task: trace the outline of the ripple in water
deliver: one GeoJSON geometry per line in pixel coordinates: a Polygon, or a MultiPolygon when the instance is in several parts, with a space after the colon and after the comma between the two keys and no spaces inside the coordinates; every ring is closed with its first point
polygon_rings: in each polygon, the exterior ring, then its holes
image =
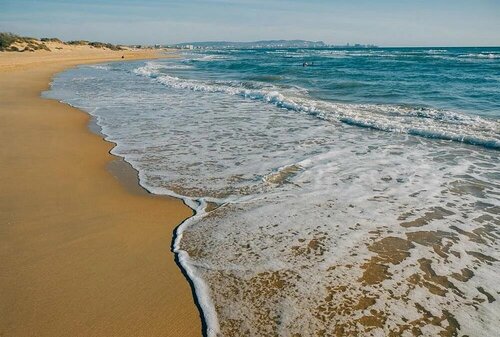
{"type": "MultiPolygon", "coordinates": [[[[456,142],[418,137],[403,133],[383,132],[318,118],[240,95],[228,95],[222,92],[164,85],[155,78],[137,76],[132,71],[145,65],[117,65],[117,72],[85,67],[65,73],[55,80],[50,94],[85,109],[95,115],[108,138],[118,144],[113,152],[123,157],[139,170],[142,184],[155,193],[168,194],[175,193],[210,203],[210,208],[192,220],[182,234],[179,248],[184,252],[183,261],[208,288],[198,288],[198,295],[209,299],[205,308],[212,334],[224,336],[428,336],[495,336],[500,315],[498,273],[499,264],[500,186],[498,151],[456,142]]],[[[493,137],[498,137],[493,128],[488,130],[493,137]]]]}

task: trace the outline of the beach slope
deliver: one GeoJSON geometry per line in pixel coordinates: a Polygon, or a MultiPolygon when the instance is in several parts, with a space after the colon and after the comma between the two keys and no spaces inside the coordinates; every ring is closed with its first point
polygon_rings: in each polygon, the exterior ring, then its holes
{"type": "Polygon", "coordinates": [[[39,51],[31,53],[0,53],[0,321],[0,336],[201,336],[201,324],[189,285],[175,263],[170,248],[173,229],[192,213],[180,200],[153,196],[139,189],[126,186],[135,184],[133,173],[119,179],[109,171],[109,164],[119,159],[108,153],[113,145],[88,131],[89,116],[85,113],[55,101],[40,98],[40,92],[47,89],[51,78],[56,73],[78,64],[125,59],[157,58],[156,51],[114,51],[81,47],[74,50],[65,49],[58,52],[39,51]],[[129,179],[128,184],[122,184],[122,179],[129,179]]]}

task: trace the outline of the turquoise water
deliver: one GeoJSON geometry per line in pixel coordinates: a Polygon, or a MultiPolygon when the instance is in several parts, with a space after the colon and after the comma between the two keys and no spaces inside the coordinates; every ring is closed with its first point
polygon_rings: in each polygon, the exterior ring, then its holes
{"type": "Polygon", "coordinates": [[[336,49],[304,50],[297,49],[279,50],[236,50],[211,52],[205,58],[212,58],[215,62],[194,59],[187,63],[195,66],[196,72],[193,77],[199,79],[202,71],[204,80],[219,79],[239,81],[254,81],[302,87],[307,90],[313,98],[338,102],[388,104],[399,104],[416,108],[433,108],[499,118],[500,108],[500,48],[450,48],[446,49],[412,48],[391,49],[380,48],[376,49],[354,49],[340,50],[336,49]],[[302,67],[303,62],[314,65],[312,67],[302,67]]]}
{"type": "Polygon", "coordinates": [[[218,51],[197,55],[185,62],[186,68],[175,71],[170,68],[163,80],[164,84],[196,90],[214,91],[268,101],[278,106],[307,112],[325,118],[331,118],[355,125],[389,131],[404,132],[421,136],[455,140],[500,149],[498,116],[500,109],[500,48],[413,49],[309,50],[240,50],[218,51]],[[304,63],[311,65],[304,68],[304,63]]]}
{"type": "Polygon", "coordinates": [[[173,248],[192,283],[210,336],[300,336],[334,335],[379,336],[421,334],[425,336],[494,336],[500,319],[499,283],[500,239],[500,119],[500,48],[427,48],[377,49],[259,50],[220,50],[184,53],[181,58],[84,66],[57,75],[47,96],[67,102],[92,114],[108,139],[117,144],[112,153],[123,157],[138,170],[141,184],[153,193],[180,196],[197,214],[178,228],[173,248]]]}

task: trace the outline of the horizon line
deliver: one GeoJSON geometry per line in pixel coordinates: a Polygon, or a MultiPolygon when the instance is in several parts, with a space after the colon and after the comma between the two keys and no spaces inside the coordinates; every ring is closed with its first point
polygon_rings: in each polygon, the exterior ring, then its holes
{"type": "MultiPolygon", "coordinates": [[[[115,44],[128,46],[133,45],[176,45],[198,43],[247,43],[273,41],[303,41],[317,43],[323,43],[328,46],[339,47],[349,46],[354,48],[356,43],[362,46],[367,46],[371,45],[380,48],[500,48],[500,45],[489,45],[485,44],[469,45],[379,45],[375,43],[362,43],[358,42],[334,43],[326,42],[323,40],[309,40],[297,38],[290,38],[286,39],[280,38],[268,38],[266,39],[240,40],[201,40],[184,42],[170,43],[159,42],[155,43],[131,43],[111,42],[115,44]]],[[[28,34],[20,34],[9,31],[0,31],[0,33],[9,33],[24,37],[31,37],[39,40],[43,38],[58,38],[54,36],[48,36],[34,37],[34,35],[28,34]]],[[[70,39],[62,40],[63,42],[83,40],[77,38],[75,39],[70,39]]],[[[87,41],[94,41],[92,38],[87,41]]],[[[103,41],[101,41],[107,43],[111,41],[103,41]]],[[[369,48],[368,46],[363,48],[369,48]]]]}

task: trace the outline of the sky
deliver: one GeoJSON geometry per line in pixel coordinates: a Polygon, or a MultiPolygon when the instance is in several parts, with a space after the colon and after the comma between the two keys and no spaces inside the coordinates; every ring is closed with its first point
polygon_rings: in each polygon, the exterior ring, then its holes
{"type": "Polygon", "coordinates": [[[128,44],[167,44],[194,41],[250,41],[272,39],[291,39],[320,40],[332,44],[359,43],[386,46],[500,46],[500,0],[270,0],[99,0],[71,1],[67,0],[0,0],[0,31],[9,31],[17,34],[38,37],[58,37],[64,40],[75,40],[79,39],[128,44]]]}

